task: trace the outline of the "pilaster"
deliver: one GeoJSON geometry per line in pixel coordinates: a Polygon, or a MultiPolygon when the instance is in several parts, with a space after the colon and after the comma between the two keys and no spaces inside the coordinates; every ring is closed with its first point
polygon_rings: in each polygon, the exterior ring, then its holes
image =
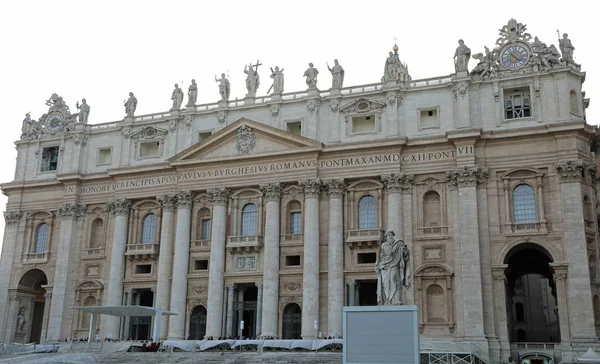
{"type": "Polygon", "coordinates": [[[495,359],[499,362],[503,362],[511,356],[510,345],[508,330],[506,295],[507,280],[505,272],[508,267],[507,263],[500,265],[496,265],[491,268],[493,283],[492,291],[493,295],[493,308],[495,320],[496,335],[498,339],[500,348],[499,353],[495,359]]]}
{"type": "Polygon", "coordinates": [[[333,179],[323,183],[327,190],[329,201],[328,252],[328,326],[329,335],[341,335],[343,328],[344,284],[344,241],[343,218],[343,197],[346,187],[343,179],[333,179]]]}
{"type": "MultiPolygon", "coordinates": [[[[175,210],[177,203],[177,195],[163,195],[157,197],[157,201],[162,205],[162,215],[158,266],[156,292],[155,298],[157,307],[165,310],[170,307],[171,280],[172,276],[173,258],[174,230],[175,210]]],[[[165,339],[168,334],[168,326],[169,316],[162,316],[154,319],[161,319],[161,326],[160,339],[165,339]]]]}
{"type": "Polygon", "coordinates": [[[226,285],[227,291],[227,301],[226,324],[226,332],[225,336],[228,338],[234,337],[233,332],[233,312],[234,294],[235,284],[231,283],[226,285]]]}
{"type": "Polygon", "coordinates": [[[21,211],[14,210],[4,211],[4,216],[5,226],[2,249],[0,257],[0,342],[5,342],[4,334],[6,331],[6,320],[8,304],[8,290],[10,283],[17,239],[18,226],[22,216],[21,211]]]}

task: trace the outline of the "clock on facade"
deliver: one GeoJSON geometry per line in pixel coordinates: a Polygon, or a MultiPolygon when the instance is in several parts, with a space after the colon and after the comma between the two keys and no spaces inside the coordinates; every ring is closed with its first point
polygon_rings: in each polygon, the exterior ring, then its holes
{"type": "Polygon", "coordinates": [[[60,113],[54,112],[55,113],[50,113],[46,118],[45,124],[46,128],[49,132],[53,133],[57,131],[61,128],[62,124],[62,116],[60,113]]]}
{"type": "Polygon", "coordinates": [[[512,45],[506,48],[502,53],[501,58],[502,64],[506,67],[510,69],[515,69],[519,68],[523,66],[527,63],[529,59],[529,55],[528,51],[524,46],[518,45],[512,45]]]}

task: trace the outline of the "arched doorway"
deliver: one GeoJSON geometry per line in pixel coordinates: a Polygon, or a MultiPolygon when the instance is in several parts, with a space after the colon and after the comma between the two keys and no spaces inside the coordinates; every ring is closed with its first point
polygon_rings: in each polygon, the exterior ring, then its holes
{"type": "Polygon", "coordinates": [[[189,337],[187,338],[190,340],[202,340],[206,333],[207,311],[204,306],[196,306],[193,310],[190,317],[189,337]]]}
{"type": "Polygon", "coordinates": [[[541,246],[531,243],[525,243],[514,247],[506,256],[505,261],[508,266],[506,271],[507,281],[507,317],[510,342],[560,342],[560,333],[555,284],[552,271],[549,265],[552,261],[551,255],[541,246]]]}
{"type": "Polygon", "coordinates": [[[46,290],[42,287],[48,284],[48,280],[46,274],[42,271],[38,269],[31,269],[24,274],[19,281],[17,289],[17,298],[11,304],[14,322],[10,324],[14,331],[13,341],[19,343],[41,343],[43,338],[42,332],[45,304],[45,294],[46,290]]]}
{"type": "Polygon", "coordinates": [[[283,313],[282,339],[301,339],[301,333],[302,313],[301,309],[299,305],[295,303],[290,303],[285,306],[283,313]]]}

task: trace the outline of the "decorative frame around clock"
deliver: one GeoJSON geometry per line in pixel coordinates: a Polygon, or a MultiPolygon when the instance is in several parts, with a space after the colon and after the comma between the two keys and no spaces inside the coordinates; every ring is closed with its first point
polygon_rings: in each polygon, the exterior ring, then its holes
{"type": "Polygon", "coordinates": [[[504,69],[511,70],[516,70],[521,68],[529,64],[532,56],[531,48],[526,43],[518,42],[514,43],[510,43],[502,48],[499,54],[499,62],[504,69]]]}

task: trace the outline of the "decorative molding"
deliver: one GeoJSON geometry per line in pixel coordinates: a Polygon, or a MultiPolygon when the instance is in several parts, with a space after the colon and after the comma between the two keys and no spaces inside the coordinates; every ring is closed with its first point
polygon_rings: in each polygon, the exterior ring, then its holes
{"type": "Polygon", "coordinates": [[[340,100],[342,100],[339,98],[334,98],[329,101],[329,106],[332,113],[335,114],[339,111],[340,100]]]}
{"type": "Polygon", "coordinates": [[[259,185],[260,190],[261,190],[266,201],[274,201],[279,202],[283,191],[283,184],[278,182],[268,182],[259,185]]]}
{"type": "Polygon", "coordinates": [[[327,190],[329,198],[330,199],[338,198],[342,198],[344,194],[346,191],[346,186],[343,179],[333,179],[331,180],[323,181],[323,186],[328,189],[327,190]]]}
{"type": "Polygon", "coordinates": [[[583,180],[584,172],[587,166],[582,160],[569,160],[563,163],[555,163],[555,169],[557,170],[561,183],[576,182],[580,182],[583,180]]]}
{"type": "Polygon", "coordinates": [[[206,291],[206,287],[202,285],[196,285],[191,288],[191,291],[197,295],[200,295],[206,291]]]}
{"type": "Polygon", "coordinates": [[[404,93],[399,91],[397,91],[387,92],[386,97],[387,105],[391,107],[395,105],[400,108],[401,102],[402,102],[404,97],[404,93]]]}
{"type": "Polygon", "coordinates": [[[255,282],[255,286],[257,287],[259,291],[262,290],[263,286],[263,282],[255,282]]]}
{"type": "Polygon", "coordinates": [[[111,201],[107,203],[109,211],[111,214],[123,216],[127,216],[131,207],[131,201],[123,198],[119,198],[111,201]]]}
{"type": "Polygon", "coordinates": [[[465,166],[461,169],[454,170],[450,171],[446,171],[446,180],[451,186],[456,187],[477,187],[478,185],[486,183],[489,175],[489,168],[480,168],[476,166],[470,167],[465,166]]]}
{"type": "Polygon", "coordinates": [[[564,280],[566,279],[568,275],[567,272],[558,272],[553,274],[553,277],[555,281],[560,280],[564,280]]]}
{"type": "Polygon", "coordinates": [[[218,187],[207,190],[207,192],[211,197],[211,199],[213,206],[226,206],[227,204],[230,193],[230,190],[224,187],[218,187]]]}
{"type": "Polygon", "coordinates": [[[8,225],[17,224],[20,220],[22,216],[22,215],[21,211],[15,210],[11,210],[9,211],[4,211],[4,216],[5,224],[8,225]]]}
{"type": "Polygon", "coordinates": [[[394,173],[387,175],[382,175],[381,179],[384,184],[386,188],[386,193],[399,193],[405,190],[409,190],[414,183],[414,174],[409,174],[400,172],[402,173],[394,173]]]}
{"type": "Polygon", "coordinates": [[[255,148],[256,144],[256,140],[257,138],[253,131],[251,127],[247,125],[243,125],[238,128],[237,132],[236,145],[236,149],[238,153],[243,155],[248,154],[255,148]]]}
{"type": "Polygon", "coordinates": [[[317,98],[313,98],[308,100],[306,105],[310,115],[313,116],[317,113],[320,106],[321,100],[317,98]]]}
{"type": "Polygon", "coordinates": [[[323,184],[322,185],[322,181],[318,178],[310,178],[312,179],[303,180],[298,182],[300,186],[304,189],[305,198],[319,198],[321,189],[323,184]]]}
{"type": "Polygon", "coordinates": [[[468,90],[468,83],[466,82],[462,82],[458,83],[454,83],[450,84],[453,96],[456,100],[460,96],[464,101],[464,99],[467,94],[468,90]]]}
{"type": "Polygon", "coordinates": [[[281,104],[277,103],[278,104],[272,104],[270,107],[270,111],[273,118],[273,121],[277,121],[276,120],[279,115],[280,109],[281,104]]]}
{"type": "Polygon", "coordinates": [[[62,204],[58,208],[58,213],[62,219],[72,219],[81,217],[85,214],[87,207],[86,205],[80,204],[73,202],[67,202],[62,204]]]}
{"type": "Polygon", "coordinates": [[[357,281],[355,280],[346,280],[346,284],[351,287],[356,287],[357,283],[357,281]]]}
{"type": "Polygon", "coordinates": [[[292,291],[302,291],[302,283],[291,281],[293,282],[287,282],[283,283],[283,290],[292,291]]]}
{"type": "Polygon", "coordinates": [[[169,194],[164,194],[166,195],[157,196],[157,201],[161,204],[163,211],[173,212],[178,202],[178,197],[177,195],[169,194]]]}
{"type": "Polygon", "coordinates": [[[177,194],[177,207],[180,208],[187,208],[187,209],[191,208],[193,202],[194,192],[189,190],[184,190],[186,191],[179,191],[177,194]]]}
{"type": "Polygon", "coordinates": [[[89,138],[87,134],[83,133],[74,133],[73,136],[73,140],[75,145],[77,146],[82,145],[80,146],[85,147],[87,144],[89,138]]]}

